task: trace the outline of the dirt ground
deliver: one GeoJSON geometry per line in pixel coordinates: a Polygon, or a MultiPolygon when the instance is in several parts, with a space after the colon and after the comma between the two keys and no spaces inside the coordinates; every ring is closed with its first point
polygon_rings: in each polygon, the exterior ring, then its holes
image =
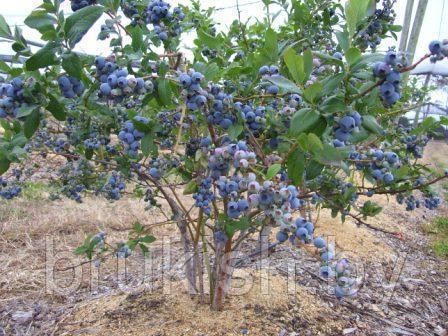
{"type": "MultiPolygon", "coordinates": [[[[213,312],[196,297],[191,298],[183,281],[182,263],[178,262],[181,248],[174,225],[153,227],[152,232],[158,239],[152,246],[150,260],[137,253],[125,261],[110,257],[98,268],[86,263],[72,269],[66,268],[83,263],[84,259],[73,254],[74,248],[80,245],[86,235],[106,231],[110,241],[125,240],[134,221],[147,225],[160,221],[163,216],[159,211],[147,211],[143,202],[129,197],[112,204],[102,199],[90,198],[80,205],[68,200],[48,201],[44,195],[34,193],[10,202],[0,202],[0,335],[186,335],[190,336],[241,335],[448,335],[448,261],[435,258],[423,228],[436,215],[448,215],[448,207],[444,203],[436,212],[423,209],[407,212],[391,198],[373,197],[385,209],[377,218],[368,220],[370,225],[401,233],[396,235],[387,234],[356,224],[349,220],[342,224],[338,218],[334,219],[325,211],[313,215],[317,222],[317,233],[334,240],[339,255],[347,255],[355,266],[361,284],[357,297],[338,301],[331,293],[331,284],[319,276],[319,263],[314,249],[309,247],[298,248],[287,244],[280,246],[264,260],[243,258],[234,276],[232,296],[228,298],[223,312],[213,312]],[[162,262],[165,257],[163,247],[170,239],[169,252],[176,265],[169,270],[162,262]],[[291,273],[291,264],[296,274],[291,273]]],[[[429,143],[424,159],[425,163],[448,167],[448,144],[440,142],[429,143]]],[[[257,248],[257,237],[253,236],[243,248],[243,256],[257,248]]]]}

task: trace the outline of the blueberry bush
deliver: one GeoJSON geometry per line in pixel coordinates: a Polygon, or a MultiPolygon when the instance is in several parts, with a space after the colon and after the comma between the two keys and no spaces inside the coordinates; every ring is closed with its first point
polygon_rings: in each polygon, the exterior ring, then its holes
{"type": "MultiPolygon", "coordinates": [[[[65,16],[63,0],[45,0],[26,18],[25,24],[41,33],[42,45],[29,42],[18,27],[12,28],[0,16],[0,37],[10,40],[19,66],[0,62],[1,79],[0,88],[0,196],[8,200],[20,195],[23,184],[46,160],[59,158],[53,199],[65,196],[79,203],[88,194],[102,195],[113,202],[130,193],[145,200],[148,208],[169,205],[171,219],[167,222],[177,226],[186,258],[185,269],[191,292],[204,296],[204,282],[199,265],[203,256],[209,280],[210,303],[213,309],[222,309],[235,261],[232,257],[247,237],[274,227],[277,239],[269,247],[286,243],[295,245],[312,244],[320,254],[322,276],[336,278],[334,294],[340,298],[356,294],[349,260],[337,258],[333,247],[322,237],[316,237],[310,215],[312,209],[329,208],[333,217],[352,218],[360,224],[370,226],[364,219],[378,214],[382,209],[370,197],[376,194],[394,195],[407,211],[423,206],[433,210],[441,202],[430,186],[447,176],[436,174],[418,160],[433,131],[448,120],[427,118],[415,128],[402,123],[400,117],[426,98],[421,91],[402,82],[401,76],[426,59],[435,62],[448,56],[448,41],[435,41],[415,64],[408,64],[405,56],[394,49],[379,54],[377,48],[383,38],[394,38],[401,27],[394,25],[393,1],[349,0],[344,8],[338,1],[292,0],[263,0],[267,14],[262,18],[245,23],[237,18],[226,31],[219,31],[211,17],[213,9],[202,9],[199,1],[192,1],[189,7],[174,7],[162,0],[71,0],[71,13],[65,16]],[[97,21],[102,23],[98,39],[110,42],[110,53],[104,56],[79,53],[74,48],[97,21]],[[183,34],[195,36],[190,56],[181,46],[183,34]]],[[[99,263],[107,254],[127,259],[137,247],[147,254],[147,245],[155,240],[144,225],[136,222],[128,242],[107,242],[107,233],[101,232],[87,238],[76,251],[99,263]]]]}

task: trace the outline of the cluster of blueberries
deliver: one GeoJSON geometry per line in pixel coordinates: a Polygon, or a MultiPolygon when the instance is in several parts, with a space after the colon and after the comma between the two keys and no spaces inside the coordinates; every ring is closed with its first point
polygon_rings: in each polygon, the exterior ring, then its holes
{"type": "MultiPolygon", "coordinates": [[[[281,76],[279,73],[279,69],[277,66],[273,65],[269,66],[270,65],[265,65],[259,68],[259,74],[263,77],[261,78],[273,77],[277,77],[281,76]]],[[[273,84],[270,85],[266,87],[266,93],[273,95],[277,95],[279,91],[279,87],[273,84]]]]}
{"type": "Polygon", "coordinates": [[[384,61],[375,63],[373,69],[373,75],[383,80],[383,82],[380,87],[381,98],[386,106],[391,106],[400,99],[401,95],[400,90],[401,74],[396,68],[398,61],[397,53],[393,50],[389,50],[386,55],[384,61]]]}
{"type": "Polygon", "coordinates": [[[162,0],[152,0],[147,7],[144,14],[145,20],[147,24],[152,24],[154,31],[157,35],[159,39],[163,41],[167,40],[171,36],[179,36],[182,31],[180,23],[185,17],[185,15],[180,7],[176,7],[170,12],[170,4],[162,0]]]}
{"type": "Polygon", "coordinates": [[[130,249],[128,245],[124,244],[126,243],[122,241],[118,243],[118,248],[116,253],[116,257],[119,258],[127,258],[132,254],[132,250],[130,249]]]}
{"type": "Polygon", "coordinates": [[[429,45],[429,50],[432,56],[430,57],[431,62],[435,63],[436,61],[443,60],[444,57],[448,57],[448,40],[439,41],[437,40],[433,40],[429,45]]]}
{"type": "Polygon", "coordinates": [[[7,179],[0,177],[0,197],[5,198],[3,199],[9,200],[20,195],[21,191],[21,187],[17,185],[12,185],[8,186],[8,182],[7,179]]]}
{"type": "Polygon", "coordinates": [[[138,9],[137,9],[135,1],[133,1],[121,0],[121,8],[125,16],[131,19],[131,24],[132,26],[136,26],[140,22],[140,18],[138,9]]]}
{"type": "MultiPolygon", "coordinates": [[[[168,149],[172,148],[175,138],[172,131],[178,129],[181,120],[182,114],[181,112],[171,111],[162,111],[155,116],[158,121],[158,128],[156,132],[156,137],[160,138],[160,142],[159,147],[162,149],[168,149]]],[[[185,130],[189,129],[190,125],[189,122],[193,122],[196,120],[196,116],[189,114],[183,122],[182,127],[185,130]]]]}
{"type": "Polygon", "coordinates": [[[114,171],[108,179],[106,184],[105,184],[103,188],[103,192],[105,192],[106,196],[106,198],[113,200],[119,200],[121,197],[121,192],[123,192],[126,186],[126,185],[120,175],[120,174],[114,171]]]}
{"type": "Polygon", "coordinates": [[[296,111],[298,106],[302,104],[302,99],[300,95],[298,94],[292,94],[285,97],[284,103],[281,109],[279,109],[279,114],[285,116],[292,116],[296,111]]]}
{"type": "MultiPolygon", "coordinates": [[[[91,132],[89,136],[89,138],[85,139],[83,143],[86,149],[95,150],[95,149],[99,149],[102,144],[103,146],[107,142],[105,138],[101,138],[99,139],[96,132],[91,132]]],[[[109,148],[114,148],[112,147],[111,147],[109,148]]]]}
{"type": "Polygon", "coordinates": [[[310,222],[301,217],[297,217],[289,227],[285,227],[278,231],[276,235],[276,238],[279,243],[284,243],[289,239],[294,245],[296,237],[303,243],[309,243],[313,241],[314,227],[313,223],[310,222]]]}
{"type": "Polygon", "coordinates": [[[45,141],[45,145],[48,147],[53,148],[54,152],[59,153],[60,153],[64,150],[68,150],[70,146],[69,142],[66,140],[62,138],[57,138],[54,142],[50,139],[48,139],[45,141]]]}
{"type": "Polygon", "coordinates": [[[335,139],[332,144],[336,147],[341,147],[346,145],[344,144],[348,141],[351,134],[359,129],[359,127],[362,123],[362,116],[356,111],[354,111],[348,114],[347,114],[338,120],[337,125],[335,129],[335,139]]]}
{"type": "Polygon", "coordinates": [[[8,83],[4,83],[0,84],[0,118],[5,118],[8,116],[12,117],[16,117],[21,107],[25,107],[26,103],[24,99],[24,83],[20,77],[15,77],[8,83]]]}
{"type": "Polygon", "coordinates": [[[81,96],[85,89],[84,85],[81,81],[76,78],[71,76],[67,76],[63,75],[64,76],[59,77],[58,82],[59,87],[62,95],[66,98],[71,99],[76,97],[77,96],[81,96]]]}
{"type": "MultiPolygon", "coordinates": [[[[394,175],[390,172],[390,168],[394,167],[398,167],[400,163],[399,157],[396,153],[391,151],[385,152],[380,149],[370,149],[368,154],[363,154],[356,151],[351,152],[349,158],[354,161],[356,168],[360,170],[363,169],[367,169],[370,173],[373,178],[379,183],[389,184],[394,181],[394,175]]],[[[367,196],[371,196],[370,194],[367,196]]]]}
{"type": "MultiPolygon", "coordinates": [[[[134,157],[138,156],[138,150],[141,145],[141,139],[145,136],[144,132],[139,131],[135,126],[132,120],[127,120],[124,124],[122,129],[118,132],[118,138],[123,142],[126,151],[129,156],[134,157]]],[[[145,117],[139,116],[135,116],[134,119],[136,121],[145,124],[149,124],[149,119],[145,117]]]]}
{"type": "Polygon", "coordinates": [[[202,179],[198,187],[198,191],[192,196],[195,201],[195,206],[200,208],[203,210],[204,214],[209,215],[211,212],[211,203],[214,201],[215,197],[212,187],[213,180],[209,177],[207,177],[202,179]]]}
{"type": "Polygon", "coordinates": [[[320,272],[323,277],[329,279],[336,278],[336,285],[334,289],[335,296],[339,299],[349,296],[354,296],[357,292],[355,288],[356,280],[349,277],[351,273],[351,268],[349,262],[345,258],[335,262],[335,257],[334,246],[328,244],[324,238],[320,237],[314,238],[314,224],[301,217],[297,217],[289,227],[285,227],[279,230],[276,235],[277,243],[281,244],[288,240],[295,246],[297,240],[304,244],[313,244],[319,251],[321,262],[320,272]]]}
{"type": "Polygon", "coordinates": [[[165,172],[170,170],[171,169],[179,167],[179,163],[178,159],[174,158],[157,157],[152,159],[148,162],[149,166],[148,172],[151,177],[152,178],[156,180],[160,179],[164,173],[165,172]]]}
{"type": "Polygon", "coordinates": [[[124,68],[119,68],[117,64],[112,59],[108,60],[104,57],[98,56],[95,60],[95,64],[96,72],[101,82],[99,89],[99,96],[119,102],[123,100],[127,96],[134,94],[144,94],[148,92],[152,92],[154,88],[154,83],[150,80],[145,81],[143,78],[137,78],[134,76],[128,74],[128,70],[124,68]]]}
{"type": "Polygon", "coordinates": [[[376,9],[373,15],[369,19],[369,24],[363,31],[358,34],[357,43],[363,51],[369,47],[374,50],[382,41],[381,37],[385,32],[387,30],[387,26],[393,24],[396,14],[393,8],[394,0],[383,0],[383,9],[376,9]]]}
{"type": "Polygon", "coordinates": [[[71,8],[74,12],[79,10],[85,7],[90,6],[96,4],[96,0],[70,0],[71,2],[71,8]]]}
{"type": "Polygon", "coordinates": [[[82,203],[81,193],[87,190],[87,187],[90,185],[86,178],[95,174],[94,169],[92,163],[84,159],[74,161],[69,161],[58,169],[59,180],[62,184],[61,190],[62,194],[71,199],[79,203],[82,203]]]}
{"type": "Polygon", "coordinates": [[[191,69],[186,73],[182,73],[179,77],[179,81],[183,88],[184,88],[181,93],[182,97],[185,99],[187,108],[191,111],[195,111],[202,108],[206,106],[207,102],[207,91],[203,90],[200,83],[204,81],[204,75],[191,69]]]}
{"type": "Polygon", "coordinates": [[[416,158],[422,158],[423,154],[423,149],[429,141],[429,137],[425,136],[419,137],[416,135],[409,135],[407,136],[402,138],[401,141],[406,144],[406,150],[410,153],[416,158]]]}
{"type": "Polygon", "coordinates": [[[228,129],[230,126],[236,122],[236,118],[230,111],[232,101],[232,97],[230,94],[226,94],[218,85],[212,85],[210,89],[210,93],[209,97],[213,100],[207,119],[208,122],[215,125],[218,125],[224,129],[228,129]]]}
{"type": "Polygon", "coordinates": [[[406,196],[402,194],[398,194],[396,197],[397,203],[402,204],[406,204],[406,210],[408,211],[412,211],[416,209],[416,208],[420,208],[422,204],[423,203],[426,208],[430,210],[436,209],[441,203],[441,199],[438,197],[433,195],[429,195],[425,198],[423,202],[422,201],[418,199],[413,195],[406,196]]]}
{"type": "Polygon", "coordinates": [[[266,123],[266,119],[265,117],[266,113],[266,109],[263,105],[255,108],[248,104],[244,105],[240,102],[236,102],[235,105],[236,110],[240,112],[243,119],[254,136],[257,138],[263,129],[263,127],[266,123]]]}
{"type": "Polygon", "coordinates": [[[230,144],[215,148],[209,157],[208,162],[208,167],[211,172],[211,177],[215,180],[219,179],[221,176],[225,176],[228,172],[232,163],[235,168],[248,168],[249,166],[253,166],[256,162],[256,154],[248,149],[246,142],[241,140],[236,144],[230,144]]]}

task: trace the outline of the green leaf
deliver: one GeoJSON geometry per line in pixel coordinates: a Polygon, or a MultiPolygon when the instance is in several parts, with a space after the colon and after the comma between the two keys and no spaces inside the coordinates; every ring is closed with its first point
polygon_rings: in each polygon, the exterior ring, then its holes
{"type": "Polygon", "coordinates": [[[92,159],[94,152],[94,150],[90,148],[85,148],[84,155],[88,160],[92,159]]]}
{"type": "Polygon", "coordinates": [[[304,51],[303,55],[304,73],[304,77],[302,81],[304,83],[308,80],[312,72],[313,68],[313,57],[312,53],[310,49],[308,49],[304,51]]]}
{"type": "Polygon", "coordinates": [[[87,248],[83,245],[78,247],[74,250],[74,254],[79,255],[84,254],[87,250],[87,248]]]}
{"type": "Polygon", "coordinates": [[[50,94],[49,95],[49,102],[47,106],[46,107],[47,110],[51,112],[51,113],[56,119],[60,121],[64,121],[66,118],[66,113],[64,105],[60,103],[57,99],[57,98],[50,94]]]}
{"type": "Polygon", "coordinates": [[[376,134],[381,135],[382,135],[384,131],[383,130],[381,126],[378,123],[374,116],[368,115],[363,115],[362,126],[369,131],[376,134]]]}
{"type": "Polygon", "coordinates": [[[303,82],[304,74],[304,61],[302,56],[297,55],[293,48],[288,48],[285,52],[283,57],[289,71],[293,79],[298,83],[299,83],[303,82]]]}
{"type": "Polygon", "coordinates": [[[346,4],[345,11],[348,30],[350,38],[354,36],[357,27],[360,22],[365,16],[369,2],[365,0],[349,0],[346,4]]]}
{"type": "Polygon", "coordinates": [[[27,138],[31,138],[39,126],[40,118],[39,110],[40,109],[36,108],[31,112],[33,113],[29,114],[24,124],[24,133],[27,138]]]}
{"type": "Polygon", "coordinates": [[[312,152],[316,152],[323,149],[323,144],[319,137],[313,133],[309,133],[311,134],[308,134],[308,146],[312,152]]]}
{"type": "Polygon", "coordinates": [[[376,203],[369,200],[364,203],[361,209],[361,213],[366,216],[374,216],[378,214],[382,211],[382,207],[381,207],[376,203]]]}
{"type": "Polygon", "coordinates": [[[101,16],[103,14],[104,8],[100,6],[87,6],[77,11],[71,15],[66,19],[64,28],[65,34],[71,48],[73,48],[82,38],[94,24],[101,16]]]}
{"type": "Polygon", "coordinates": [[[5,62],[0,60],[0,71],[7,73],[9,73],[11,69],[5,62]]]}
{"type": "Polygon", "coordinates": [[[231,140],[236,140],[241,133],[242,133],[244,129],[243,125],[239,124],[234,124],[229,127],[227,131],[229,136],[231,140]]]}
{"type": "Polygon", "coordinates": [[[330,94],[339,87],[344,78],[344,73],[338,73],[327,78],[323,83],[323,87],[321,95],[324,96],[330,94]]]}
{"type": "Polygon", "coordinates": [[[157,80],[158,95],[162,104],[165,106],[167,106],[171,104],[171,99],[172,93],[168,80],[164,79],[165,78],[161,78],[157,80]]]}
{"type": "Polygon", "coordinates": [[[265,178],[268,180],[272,179],[273,177],[277,175],[277,173],[282,169],[281,164],[272,164],[268,169],[265,178]]]}
{"type": "Polygon", "coordinates": [[[315,81],[317,82],[315,82],[307,87],[303,92],[303,96],[310,102],[315,102],[316,98],[320,95],[323,89],[323,87],[322,83],[315,81]]]}
{"type": "Polygon", "coordinates": [[[316,125],[321,117],[318,112],[309,108],[303,108],[295,113],[291,120],[290,129],[290,134],[294,136],[298,136],[301,132],[306,132],[316,125]]]}
{"type": "Polygon", "coordinates": [[[400,32],[402,30],[402,26],[398,25],[390,25],[389,28],[391,31],[396,32],[400,32]]]}
{"type": "Polygon", "coordinates": [[[409,174],[410,170],[411,169],[407,166],[403,166],[393,171],[393,174],[396,180],[399,180],[405,177],[409,174]]]}
{"type": "Polygon", "coordinates": [[[413,130],[411,132],[412,135],[417,135],[425,133],[432,129],[437,125],[437,121],[432,117],[429,117],[425,119],[413,130]]]}
{"type": "Polygon", "coordinates": [[[194,70],[201,72],[207,80],[215,80],[220,72],[219,66],[215,63],[207,63],[197,62],[194,66],[194,70]]]}
{"type": "Polygon", "coordinates": [[[349,43],[348,36],[347,32],[343,31],[336,31],[335,34],[339,44],[342,48],[345,53],[349,48],[349,43]]]}
{"type": "Polygon", "coordinates": [[[16,117],[19,118],[21,118],[29,115],[36,109],[36,105],[28,105],[26,106],[22,106],[20,107],[16,117]]]}
{"type": "Polygon", "coordinates": [[[59,45],[55,42],[48,42],[44,47],[39,50],[25,62],[28,71],[32,71],[52,65],[58,64],[58,59],[56,55],[56,49],[59,45]]]}
{"type": "Polygon", "coordinates": [[[0,175],[4,173],[9,169],[10,165],[11,162],[3,155],[0,155],[0,175]]]}
{"type": "Polygon", "coordinates": [[[143,243],[139,243],[138,245],[140,248],[143,254],[144,255],[146,256],[149,251],[148,247],[143,243]]]}
{"type": "Polygon", "coordinates": [[[280,77],[269,77],[265,79],[276,85],[285,92],[294,93],[300,93],[301,91],[297,85],[284,77],[278,76],[280,77]]]}
{"type": "Polygon", "coordinates": [[[6,21],[2,15],[0,15],[0,37],[7,38],[12,36],[11,30],[10,30],[9,26],[6,21]]]}
{"type": "Polygon", "coordinates": [[[263,54],[269,58],[272,62],[276,62],[278,58],[278,44],[277,35],[275,31],[273,29],[269,28],[266,33],[265,38],[265,45],[263,50],[263,54]]]}
{"type": "Polygon", "coordinates": [[[43,34],[44,33],[49,30],[54,30],[54,25],[57,21],[55,17],[47,13],[47,11],[43,10],[35,10],[25,19],[24,23],[29,27],[37,30],[43,34]]]}
{"type": "Polygon", "coordinates": [[[71,53],[63,55],[62,64],[63,69],[67,72],[68,75],[81,79],[82,73],[82,67],[81,60],[78,55],[74,53],[71,53]]]}
{"type": "Polygon", "coordinates": [[[156,239],[154,236],[147,235],[145,236],[144,236],[138,239],[140,240],[138,241],[148,244],[152,243],[157,240],[156,239]]]}
{"type": "MultiPolygon", "coordinates": [[[[356,71],[371,65],[376,62],[381,61],[384,59],[384,54],[376,53],[372,53],[368,54],[364,54],[359,58],[351,65],[351,69],[352,71],[356,71]]],[[[370,72],[369,70],[369,74],[370,76],[370,72]]]]}
{"type": "Polygon", "coordinates": [[[141,146],[142,152],[145,156],[149,156],[151,153],[153,154],[157,152],[157,147],[154,142],[154,139],[153,134],[149,133],[147,135],[146,133],[141,142],[141,146]]]}
{"type": "Polygon", "coordinates": [[[324,166],[315,160],[311,160],[307,166],[306,167],[306,178],[309,180],[313,179],[320,175],[324,167],[324,166]]]}
{"type": "Polygon", "coordinates": [[[213,49],[217,49],[219,48],[223,41],[221,37],[211,35],[202,30],[198,30],[197,33],[199,41],[203,44],[209,48],[213,49]]]}
{"type": "Polygon", "coordinates": [[[248,217],[242,217],[241,219],[237,221],[227,220],[225,223],[225,231],[227,235],[227,236],[232,237],[235,233],[235,232],[240,230],[242,231],[247,230],[250,226],[250,221],[248,217]]]}
{"type": "Polygon", "coordinates": [[[333,64],[341,67],[343,66],[343,62],[341,60],[324,53],[317,52],[313,52],[313,55],[321,59],[322,60],[327,64],[333,64]]]}
{"type": "Polygon", "coordinates": [[[288,177],[292,179],[295,186],[302,185],[304,176],[305,164],[305,158],[304,154],[300,149],[296,149],[289,155],[286,162],[288,177]]]}
{"type": "Polygon", "coordinates": [[[144,46],[142,29],[138,26],[136,26],[132,28],[131,33],[132,40],[132,44],[131,44],[134,51],[136,52],[143,49],[144,46]]]}
{"type": "Polygon", "coordinates": [[[191,180],[185,187],[183,191],[183,195],[187,195],[195,193],[198,189],[198,186],[195,180],[191,180]]]}
{"type": "Polygon", "coordinates": [[[134,222],[133,226],[133,230],[137,233],[142,233],[144,231],[144,227],[139,221],[135,221],[137,222],[134,222]]]}
{"type": "Polygon", "coordinates": [[[362,55],[360,50],[359,49],[355,47],[351,47],[346,51],[345,56],[346,59],[350,66],[351,65],[352,65],[360,59],[362,55]]]}
{"type": "Polygon", "coordinates": [[[343,166],[343,160],[348,157],[349,153],[347,149],[340,148],[336,148],[328,144],[324,144],[323,149],[315,153],[314,158],[321,164],[334,166],[341,167],[343,166]]]}

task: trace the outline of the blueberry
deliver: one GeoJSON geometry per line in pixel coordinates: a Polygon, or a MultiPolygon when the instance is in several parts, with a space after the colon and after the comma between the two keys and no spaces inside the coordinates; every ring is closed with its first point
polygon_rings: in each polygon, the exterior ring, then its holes
{"type": "Polygon", "coordinates": [[[350,116],[344,116],[339,122],[339,126],[343,132],[350,132],[356,127],[356,123],[354,118],[350,116]]]}
{"type": "Polygon", "coordinates": [[[393,85],[391,83],[387,82],[381,85],[380,90],[383,97],[386,98],[390,97],[395,93],[395,89],[393,85]]]}
{"type": "Polygon", "coordinates": [[[383,62],[379,62],[374,65],[373,72],[374,76],[377,77],[383,78],[387,76],[391,71],[391,69],[389,65],[383,62]]]}
{"type": "Polygon", "coordinates": [[[61,89],[61,90],[65,91],[70,89],[71,88],[71,84],[70,81],[67,76],[62,76],[58,79],[58,83],[61,89]]]}
{"type": "Polygon", "coordinates": [[[308,230],[306,228],[302,227],[301,227],[297,229],[295,233],[296,237],[300,238],[303,242],[305,240],[308,235],[308,230]]]}
{"type": "Polygon", "coordinates": [[[279,243],[283,243],[283,242],[287,241],[288,237],[288,234],[284,231],[278,231],[276,235],[276,238],[279,243]]]}
{"type": "Polygon", "coordinates": [[[440,41],[436,40],[433,41],[429,43],[429,49],[432,55],[436,55],[440,53],[442,49],[442,45],[440,41]]]}
{"type": "Polygon", "coordinates": [[[160,174],[158,169],[154,167],[152,167],[149,169],[149,173],[151,177],[155,179],[159,179],[160,178],[160,174]]]}
{"type": "Polygon", "coordinates": [[[344,131],[340,128],[338,128],[335,132],[335,137],[340,141],[345,142],[349,139],[350,133],[344,131]]]}
{"type": "Polygon", "coordinates": [[[260,67],[259,72],[260,75],[264,75],[268,73],[269,71],[269,66],[263,65],[265,66],[260,67]]]}
{"type": "Polygon", "coordinates": [[[342,53],[339,52],[335,52],[332,57],[338,59],[342,61],[343,57],[342,53]]]}
{"type": "Polygon", "coordinates": [[[314,239],[314,243],[313,241],[315,247],[320,249],[325,247],[326,246],[326,242],[324,238],[320,237],[318,237],[314,239]]]}
{"type": "Polygon", "coordinates": [[[204,78],[204,76],[200,73],[198,72],[194,72],[191,76],[191,81],[194,83],[200,83],[204,78]]]}
{"type": "Polygon", "coordinates": [[[100,92],[105,95],[107,96],[110,95],[111,91],[111,88],[109,84],[107,83],[102,83],[100,86],[100,92]]]}
{"type": "Polygon", "coordinates": [[[384,183],[389,184],[393,182],[394,181],[394,177],[392,173],[388,172],[383,175],[383,179],[384,183]]]}
{"type": "Polygon", "coordinates": [[[384,62],[392,66],[396,65],[397,60],[397,56],[396,52],[392,51],[388,51],[385,57],[385,58],[384,62]]]}
{"type": "Polygon", "coordinates": [[[278,94],[279,90],[278,86],[274,85],[270,85],[267,89],[267,93],[270,94],[274,95],[278,94]]]}

